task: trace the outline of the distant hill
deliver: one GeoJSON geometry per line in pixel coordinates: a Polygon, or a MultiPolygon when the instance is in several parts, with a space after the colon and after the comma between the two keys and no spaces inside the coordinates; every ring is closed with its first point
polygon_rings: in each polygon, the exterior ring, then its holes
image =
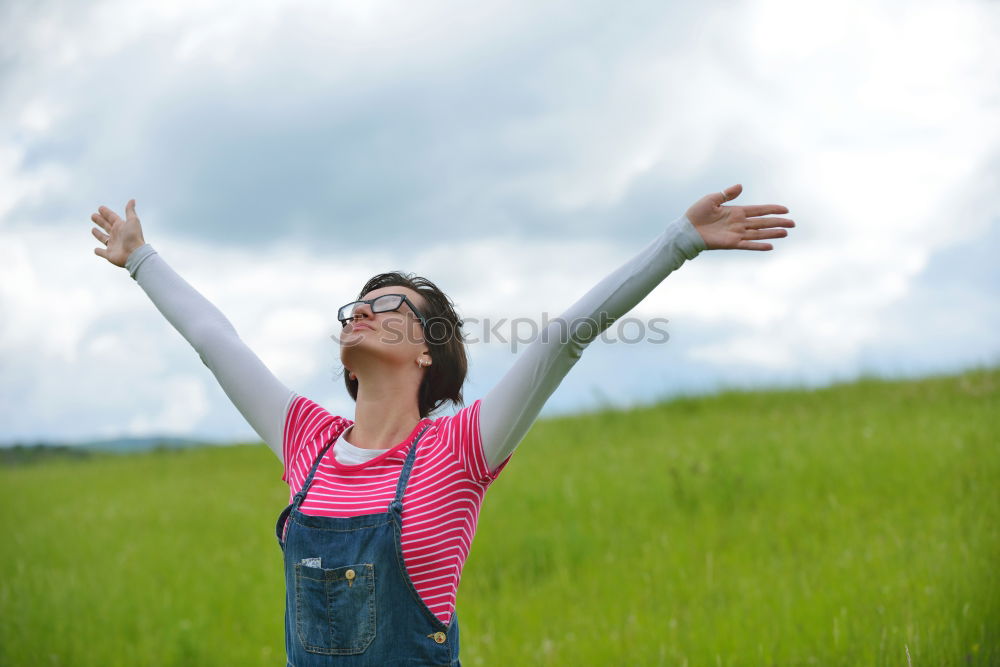
{"type": "Polygon", "coordinates": [[[146,437],[128,437],[94,440],[77,443],[50,442],[40,441],[23,443],[19,442],[0,446],[0,464],[10,464],[25,463],[54,457],[85,458],[96,452],[124,454],[135,453],[160,449],[184,449],[205,446],[216,446],[222,444],[199,439],[162,436],[150,436],[146,437]]]}
{"type": "Polygon", "coordinates": [[[176,449],[218,444],[199,439],[173,437],[151,436],[149,437],[135,437],[94,440],[74,445],[75,446],[94,451],[102,451],[122,453],[141,451],[159,448],[176,449]]]}

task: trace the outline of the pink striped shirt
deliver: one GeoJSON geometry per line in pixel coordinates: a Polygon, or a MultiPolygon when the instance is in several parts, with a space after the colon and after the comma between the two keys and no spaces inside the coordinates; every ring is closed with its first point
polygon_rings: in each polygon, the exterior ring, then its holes
{"type": "MultiPolygon", "coordinates": [[[[393,498],[401,469],[408,451],[407,446],[425,424],[432,424],[422,436],[403,500],[402,548],[405,567],[420,597],[434,615],[447,625],[453,613],[460,578],[477,525],[478,516],[485,492],[510,460],[510,454],[493,472],[489,470],[480,435],[479,416],[480,399],[451,416],[422,419],[404,441],[370,461],[357,465],[344,465],[335,459],[332,445],[324,455],[300,509],[304,514],[339,517],[385,512],[393,498]]],[[[355,422],[333,414],[307,398],[297,395],[289,406],[283,437],[284,481],[290,486],[289,503],[301,488],[319,451],[355,422]]]]}

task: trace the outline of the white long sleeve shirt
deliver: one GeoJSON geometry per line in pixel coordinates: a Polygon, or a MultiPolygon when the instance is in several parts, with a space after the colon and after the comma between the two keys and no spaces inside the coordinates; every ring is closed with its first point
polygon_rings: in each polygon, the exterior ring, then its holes
{"type": "MultiPolygon", "coordinates": [[[[685,215],[667,224],[665,230],[634,256],[594,286],[559,317],[549,323],[548,328],[520,354],[511,367],[481,401],[479,423],[484,454],[491,470],[507,459],[521,441],[548,399],[594,338],[631,309],[673,271],[706,248],[704,241],[685,215]],[[599,327],[589,325],[599,320],[599,327]]],[[[124,266],[164,316],[194,348],[238,410],[278,458],[283,461],[283,437],[287,413],[297,394],[276,378],[240,337],[227,318],[168,265],[148,242],[131,253],[124,266]]],[[[339,436],[334,446],[334,455],[341,463],[358,464],[383,454],[388,450],[358,448],[339,436]]]]}

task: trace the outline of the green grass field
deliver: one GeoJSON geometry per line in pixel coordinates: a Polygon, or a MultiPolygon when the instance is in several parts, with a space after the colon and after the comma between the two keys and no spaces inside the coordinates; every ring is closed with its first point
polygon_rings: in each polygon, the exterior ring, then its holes
{"type": "MultiPolygon", "coordinates": [[[[1000,665],[1000,369],[979,369],[955,376],[903,381],[866,380],[819,390],[740,392],[674,400],[654,407],[539,421],[487,495],[458,597],[464,665],[908,665],[1000,665]]],[[[289,496],[276,458],[263,444],[37,463],[0,468],[0,665],[284,665],[282,556],[272,529],[289,496]]]]}

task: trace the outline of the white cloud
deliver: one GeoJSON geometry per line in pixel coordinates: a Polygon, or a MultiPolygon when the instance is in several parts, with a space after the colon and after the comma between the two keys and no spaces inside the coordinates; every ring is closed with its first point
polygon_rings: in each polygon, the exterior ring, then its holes
{"type": "Polygon", "coordinates": [[[208,412],[208,403],[203,379],[187,376],[178,377],[168,376],[157,383],[158,394],[162,399],[150,413],[138,412],[128,421],[128,434],[137,436],[158,434],[167,432],[172,433],[192,434],[194,429],[208,412]]]}
{"type": "Polygon", "coordinates": [[[65,236],[48,230],[41,229],[15,234],[0,230],[0,263],[4,268],[4,280],[0,281],[0,307],[5,315],[0,326],[0,351],[18,350],[24,353],[42,355],[68,364],[78,361],[77,349],[87,328],[100,314],[102,306],[94,289],[75,280],[62,262],[67,254],[64,244],[65,236]]]}

